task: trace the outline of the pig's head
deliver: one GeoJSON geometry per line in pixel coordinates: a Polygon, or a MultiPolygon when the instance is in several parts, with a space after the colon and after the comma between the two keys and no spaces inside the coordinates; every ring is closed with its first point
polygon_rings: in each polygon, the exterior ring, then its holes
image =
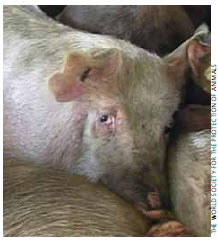
{"type": "MultiPolygon", "coordinates": [[[[148,192],[159,191],[164,181],[164,176],[162,172],[165,148],[165,130],[170,124],[172,117],[178,106],[179,100],[179,91],[182,85],[189,66],[196,72],[198,67],[194,61],[188,57],[190,43],[194,43],[192,38],[170,55],[163,59],[135,47],[136,54],[126,54],[120,49],[97,49],[87,52],[75,52],[68,55],[62,70],[51,77],[49,81],[50,87],[59,102],[73,101],[79,104],[83,113],[75,113],[75,118],[81,117],[84,128],[80,137],[82,147],[80,156],[76,167],[77,173],[85,175],[94,181],[101,180],[128,200],[137,202],[142,201],[148,192]],[[189,61],[193,61],[191,67],[189,61]]],[[[195,41],[195,48],[202,43],[195,41]]]]}

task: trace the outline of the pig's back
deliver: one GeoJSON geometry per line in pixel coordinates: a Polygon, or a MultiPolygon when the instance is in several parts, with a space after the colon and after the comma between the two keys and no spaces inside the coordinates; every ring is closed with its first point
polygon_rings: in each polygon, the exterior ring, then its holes
{"type": "Polygon", "coordinates": [[[77,176],[71,176],[66,173],[43,166],[33,164],[11,159],[13,160],[4,160],[4,236],[145,236],[148,229],[149,225],[146,219],[130,205],[126,203],[106,188],[99,184],[91,184],[85,178],[77,176]]]}

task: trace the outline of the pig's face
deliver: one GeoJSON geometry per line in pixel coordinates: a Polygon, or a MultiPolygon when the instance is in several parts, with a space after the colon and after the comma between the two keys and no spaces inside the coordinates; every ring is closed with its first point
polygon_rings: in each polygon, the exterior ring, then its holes
{"type": "Polygon", "coordinates": [[[84,136],[83,140],[85,144],[83,153],[86,153],[85,158],[88,158],[88,163],[81,161],[80,171],[94,180],[101,178],[108,184],[111,184],[111,177],[115,183],[120,183],[125,176],[131,176],[132,181],[137,183],[136,190],[140,185],[153,191],[160,189],[161,182],[165,148],[166,141],[165,136],[165,128],[170,124],[172,116],[177,107],[179,99],[178,92],[168,76],[163,61],[155,57],[150,59],[148,64],[148,59],[138,61],[126,66],[124,73],[129,73],[123,78],[118,78],[117,86],[120,86],[119,90],[114,91],[114,97],[111,90],[107,96],[106,92],[102,98],[97,98],[88,114],[84,136]],[[119,81],[123,81],[122,85],[119,81]]]}
{"type": "Polygon", "coordinates": [[[162,164],[164,149],[164,129],[170,124],[171,118],[178,105],[178,93],[173,82],[168,77],[164,61],[157,57],[146,53],[140,55],[138,59],[129,59],[117,50],[107,50],[106,54],[104,53],[93,62],[88,57],[71,55],[66,62],[62,73],[58,73],[50,79],[50,85],[56,96],[59,101],[65,101],[76,100],[86,104],[87,113],[82,140],[83,144],[77,172],[88,175],[93,181],[111,174],[115,177],[121,172],[125,175],[126,170],[136,172],[144,166],[160,170],[162,164]]]}

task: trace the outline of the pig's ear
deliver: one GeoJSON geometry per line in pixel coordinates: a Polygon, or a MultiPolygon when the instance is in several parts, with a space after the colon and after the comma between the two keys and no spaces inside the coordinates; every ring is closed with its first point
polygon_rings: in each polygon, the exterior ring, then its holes
{"type": "Polygon", "coordinates": [[[63,70],[52,75],[49,79],[49,86],[55,97],[57,101],[62,102],[70,101],[78,99],[88,92],[93,88],[101,88],[101,86],[106,79],[110,79],[116,72],[118,68],[119,64],[120,56],[118,50],[114,49],[103,49],[101,50],[95,50],[91,52],[87,53],[82,52],[72,53],[68,55],[64,64],[63,70]]]}
{"type": "Polygon", "coordinates": [[[174,81],[178,88],[181,88],[184,83],[186,74],[190,68],[192,72],[196,81],[202,76],[202,72],[205,71],[209,67],[210,63],[211,46],[210,45],[210,34],[207,27],[203,25],[196,30],[195,34],[172,53],[164,58],[167,63],[168,67],[168,72],[171,80],[174,81]]]}
{"type": "Polygon", "coordinates": [[[210,71],[211,61],[211,43],[210,34],[205,34],[207,35],[200,35],[201,38],[196,39],[191,42],[188,47],[188,57],[190,65],[191,68],[194,76],[194,80],[197,85],[198,85],[207,92],[210,93],[211,85],[210,71]]]}

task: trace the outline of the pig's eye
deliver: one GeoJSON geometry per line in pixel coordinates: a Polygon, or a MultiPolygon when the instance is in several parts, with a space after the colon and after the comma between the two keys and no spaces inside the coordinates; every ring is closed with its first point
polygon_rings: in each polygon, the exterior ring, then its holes
{"type": "Polygon", "coordinates": [[[106,137],[110,137],[114,134],[115,134],[116,127],[115,124],[115,118],[116,118],[115,114],[110,111],[109,113],[105,111],[104,112],[98,113],[97,119],[96,120],[95,129],[95,134],[100,137],[100,136],[106,138],[106,137]]]}
{"type": "Polygon", "coordinates": [[[99,121],[100,123],[109,125],[114,123],[114,119],[113,115],[109,114],[101,114],[99,117],[99,121]]]}
{"type": "Polygon", "coordinates": [[[110,116],[105,114],[100,117],[100,122],[103,123],[108,121],[109,117],[110,116]]]}

